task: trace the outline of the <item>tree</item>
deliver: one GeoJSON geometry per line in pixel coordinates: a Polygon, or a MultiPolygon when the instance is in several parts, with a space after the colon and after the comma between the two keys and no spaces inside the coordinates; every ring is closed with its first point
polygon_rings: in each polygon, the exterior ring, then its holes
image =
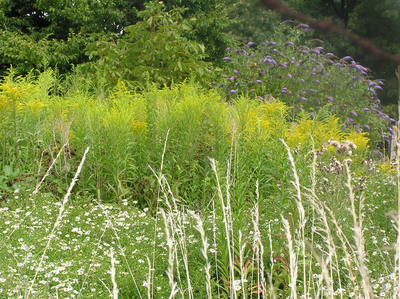
{"type": "Polygon", "coordinates": [[[118,39],[104,39],[90,43],[86,48],[86,53],[93,61],[82,65],[78,70],[89,75],[94,73],[96,78],[105,78],[108,83],[116,84],[120,78],[131,83],[143,85],[149,80],[161,84],[169,84],[174,81],[178,82],[192,75],[198,80],[205,79],[210,68],[209,64],[203,61],[206,56],[204,46],[185,37],[192,27],[189,19],[184,19],[183,14],[187,9],[176,6],[168,12],[163,2],[153,1],[145,4],[145,9],[137,14],[142,20],[133,25],[126,26],[124,35],[118,39]]]}
{"type": "MultiPolygon", "coordinates": [[[[84,55],[84,50],[88,43],[98,40],[104,40],[112,37],[116,39],[122,38],[125,32],[125,28],[136,23],[141,20],[137,13],[146,6],[145,0],[82,0],[78,1],[62,0],[5,0],[0,2],[0,25],[3,30],[3,34],[0,38],[0,76],[11,64],[21,72],[25,73],[33,68],[40,69],[49,66],[57,66],[62,73],[70,70],[71,66],[87,62],[89,58],[84,55]]],[[[224,51],[231,39],[222,30],[228,22],[222,0],[203,1],[191,0],[182,1],[174,0],[165,1],[167,12],[177,6],[187,5],[188,9],[183,13],[183,18],[191,21],[193,31],[185,31],[185,37],[193,41],[204,44],[210,61],[220,61],[224,51]]]]}

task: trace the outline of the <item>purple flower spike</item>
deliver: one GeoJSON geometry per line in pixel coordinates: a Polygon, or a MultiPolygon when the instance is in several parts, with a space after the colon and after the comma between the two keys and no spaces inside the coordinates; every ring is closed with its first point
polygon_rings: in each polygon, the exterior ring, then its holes
{"type": "Polygon", "coordinates": [[[226,50],[226,52],[229,52],[230,51],[230,47],[227,47],[226,50]]]}
{"type": "Polygon", "coordinates": [[[307,101],[308,100],[304,97],[300,97],[299,99],[303,101],[307,101]]]}
{"type": "Polygon", "coordinates": [[[374,151],[374,154],[379,156],[381,158],[382,157],[382,153],[379,151],[374,151]]]}
{"type": "Polygon", "coordinates": [[[309,28],[309,26],[305,24],[301,24],[295,27],[299,28],[309,28]]]}
{"type": "Polygon", "coordinates": [[[295,45],[291,42],[287,42],[283,45],[288,46],[292,46],[295,45]]]}
{"type": "Polygon", "coordinates": [[[364,128],[370,131],[370,127],[368,125],[364,125],[364,128]]]}
{"type": "Polygon", "coordinates": [[[384,83],[382,81],[378,80],[377,79],[377,83],[380,85],[384,85],[384,83]]]}
{"type": "Polygon", "coordinates": [[[387,126],[387,130],[392,134],[390,135],[394,135],[394,133],[392,129],[388,127],[387,126]]]}
{"type": "Polygon", "coordinates": [[[237,93],[237,91],[235,90],[230,90],[230,93],[233,94],[237,93]]]}
{"type": "Polygon", "coordinates": [[[352,111],[350,111],[350,114],[354,116],[358,116],[356,112],[352,111]]]}
{"type": "Polygon", "coordinates": [[[395,119],[391,118],[390,117],[390,121],[395,123],[397,121],[395,119]]]}
{"type": "Polygon", "coordinates": [[[226,61],[233,61],[233,59],[229,57],[225,57],[221,60],[226,61]]]}
{"type": "Polygon", "coordinates": [[[332,102],[334,101],[331,96],[328,96],[326,99],[332,102]]]}
{"type": "Polygon", "coordinates": [[[291,23],[293,23],[293,21],[291,20],[286,20],[282,22],[282,24],[291,23]]]}
{"type": "Polygon", "coordinates": [[[262,81],[260,80],[256,80],[257,83],[262,84],[262,81]]]}
{"type": "Polygon", "coordinates": [[[254,82],[250,81],[249,80],[248,84],[252,84],[254,82]]]}
{"type": "Polygon", "coordinates": [[[370,111],[370,109],[368,108],[364,108],[362,109],[366,112],[370,111]]]}
{"type": "Polygon", "coordinates": [[[316,91],[314,89],[310,89],[310,92],[314,93],[316,91]]]}
{"type": "Polygon", "coordinates": [[[329,57],[336,56],[332,53],[328,53],[324,55],[327,57],[329,57]]]}
{"type": "Polygon", "coordinates": [[[300,79],[300,80],[304,85],[305,83],[304,79],[300,79]]]}
{"type": "Polygon", "coordinates": [[[291,74],[287,74],[288,79],[289,78],[292,78],[292,75],[291,74]]]}
{"type": "Polygon", "coordinates": [[[317,79],[316,81],[315,79],[315,83],[319,83],[321,82],[317,79]]]}
{"type": "Polygon", "coordinates": [[[234,73],[236,74],[240,73],[236,70],[234,70],[234,73]]]}
{"type": "Polygon", "coordinates": [[[265,100],[260,96],[257,97],[261,100],[265,100]]]}
{"type": "Polygon", "coordinates": [[[248,48],[254,45],[254,42],[251,42],[247,43],[246,47],[248,48]]]}
{"type": "Polygon", "coordinates": [[[281,89],[281,94],[283,94],[287,92],[288,90],[286,87],[281,89]]]}
{"type": "Polygon", "coordinates": [[[230,77],[230,81],[234,81],[236,78],[237,77],[234,76],[230,77]]]}
{"type": "Polygon", "coordinates": [[[276,45],[276,42],[270,42],[270,45],[276,45]]]}
{"type": "Polygon", "coordinates": [[[350,56],[346,56],[342,58],[342,59],[346,61],[351,60],[352,60],[354,59],[350,56]]]}
{"type": "Polygon", "coordinates": [[[253,93],[254,91],[255,90],[251,89],[250,88],[249,93],[253,93]]]}

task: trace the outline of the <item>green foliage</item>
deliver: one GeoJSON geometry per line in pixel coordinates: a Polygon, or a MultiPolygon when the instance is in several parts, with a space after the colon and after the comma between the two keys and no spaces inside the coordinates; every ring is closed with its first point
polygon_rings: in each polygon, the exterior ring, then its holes
{"type": "Polygon", "coordinates": [[[198,42],[192,41],[183,36],[192,29],[190,20],[183,19],[182,15],[186,9],[177,7],[167,12],[162,2],[154,1],[146,4],[144,11],[139,12],[138,16],[144,20],[124,28],[125,33],[121,40],[104,40],[91,43],[86,47],[86,55],[95,60],[82,68],[89,73],[94,73],[99,76],[104,76],[106,80],[115,83],[117,77],[142,86],[148,79],[161,85],[173,82],[179,82],[192,75],[199,81],[206,80],[210,65],[202,61],[206,57],[204,46],[198,42]]]}

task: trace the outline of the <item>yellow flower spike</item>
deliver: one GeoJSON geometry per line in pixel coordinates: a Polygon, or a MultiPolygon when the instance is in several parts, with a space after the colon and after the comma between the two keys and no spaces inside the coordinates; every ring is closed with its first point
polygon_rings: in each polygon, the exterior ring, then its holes
{"type": "Polygon", "coordinates": [[[135,132],[139,133],[143,133],[147,132],[147,123],[142,121],[140,121],[132,120],[131,122],[132,130],[135,132]]]}
{"type": "Polygon", "coordinates": [[[26,103],[25,104],[30,110],[32,113],[36,113],[40,111],[43,107],[47,106],[37,98],[36,100],[26,103]]]}
{"type": "Polygon", "coordinates": [[[9,106],[9,102],[8,98],[4,95],[0,95],[0,110],[6,110],[9,106]]]}

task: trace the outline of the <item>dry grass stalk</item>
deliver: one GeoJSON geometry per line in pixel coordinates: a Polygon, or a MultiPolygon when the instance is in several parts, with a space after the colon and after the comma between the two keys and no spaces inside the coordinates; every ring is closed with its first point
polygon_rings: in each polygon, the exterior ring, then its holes
{"type": "MultiPolygon", "coordinates": [[[[306,273],[306,264],[305,231],[305,225],[307,220],[305,218],[305,211],[302,203],[302,199],[299,178],[297,172],[295,163],[289,147],[282,138],[281,141],[284,145],[288,153],[288,157],[292,167],[293,175],[295,180],[293,184],[296,189],[297,193],[296,199],[296,203],[299,215],[299,231],[301,238],[302,249],[303,261],[303,281],[304,287],[303,285],[304,296],[306,296],[307,288],[308,290],[307,284],[306,273]]],[[[295,236],[295,232],[293,232],[293,236],[295,236]]]]}
{"type": "Polygon", "coordinates": [[[211,267],[208,259],[208,241],[204,230],[203,223],[201,219],[198,215],[191,211],[191,215],[196,219],[197,224],[196,228],[199,232],[201,236],[203,247],[201,251],[205,259],[205,268],[206,284],[207,298],[212,299],[211,277],[210,272],[211,267]]]}
{"type": "Polygon", "coordinates": [[[212,158],[210,158],[211,166],[216,178],[217,182],[217,192],[221,202],[221,208],[223,212],[225,231],[228,248],[229,267],[230,277],[230,297],[233,298],[237,298],[237,295],[233,287],[234,281],[235,281],[234,274],[234,262],[232,253],[231,242],[231,230],[229,226],[229,222],[228,218],[227,211],[229,207],[225,205],[221,187],[219,180],[219,176],[216,167],[215,160],[212,158]]]}
{"type": "Polygon", "coordinates": [[[161,208],[161,213],[164,220],[165,231],[167,240],[167,245],[169,250],[168,253],[168,264],[169,266],[167,272],[166,271],[169,280],[169,284],[171,289],[171,293],[170,294],[169,299],[173,299],[178,292],[178,291],[177,287],[176,289],[177,283],[174,282],[174,252],[173,239],[171,238],[168,221],[165,212],[161,208]]]}
{"type": "MultiPolygon", "coordinates": [[[[158,217],[156,217],[155,220],[154,228],[153,243],[154,243],[153,247],[152,260],[152,268],[155,269],[155,255],[156,243],[157,239],[156,237],[157,233],[158,221],[158,217]]],[[[163,168],[165,154],[166,152],[167,143],[170,130],[168,129],[165,140],[164,145],[161,162],[160,169],[160,173],[159,171],[160,176],[161,176],[163,168]]],[[[154,296],[154,277],[155,271],[153,271],[151,277],[151,298],[155,297],[154,296]]],[[[160,195],[160,186],[158,186],[157,197],[156,206],[155,210],[158,211],[160,195]]]]}
{"type": "Polygon", "coordinates": [[[292,233],[290,229],[290,225],[288,221],[288,220],[283,217],[282,216],[282,221],[285,232],[286,237],[288,241],[289,257],[290,276],[291,278],[291,293],[290,298],[293,299],[297,299],[297,267],[297,258],[296,254],[294,250],[292,233]]]}
{"type": "MultiPolygon", "coordinates": [[[[373,298],[374,296],[372,288],[370,284],[370,281],[368,276],[367,269],[365,262],[365,254],[364,239],[362,229],[362,215],[363,214],[359,213],[359,218],[357,222],[357,217],[355,209],[355,199],[353,191],[353,188],[351,184],[351,177],[348,165],[346,162],[345,165],[347,176],[347,185],[349,189],[349,194],[351,202],[352,208],[352,212],[354,223],[355,243],[356,241],[357,252],[359,259],[360,266],[359,269],[362,279],[364,293],[365,299],[373,298]]],[[[362,198],[360,201],[360,210],[362,210],[362,198]]]]}
{"type": "Polygon", "coordinates": [[[118,289],[115,277],[116,277],[116,273],[115,264],[116,261],[114,256],[114,252],[113,248],[110,249],[111,265],[110,271],[111,273],[111,279],[113,287],[112,292],[112,298],[114,299],[118,299],[118,289]]]}
{"type": "MultiPolygon", "coordinates": [[[[55,158],[52,162],[45,174],[41,180],[38,184],[33,192],[33,194],[37,194],[42,184],[46,178],[49,174],[55,163],[61,154],[64,150],[65,146],[66,147],[68,143],[67,141],[60,149],[60,150],[55,158]]],[[[86,150],[85,153],[84,155],[86,155],[86,150]]],[[[39,168],[40,170],[40,167],[39,168]]]]}
{"type": "MultiPolygon", "coordinates": [[[[81,161],[79,165],[76,173],[74,177],[71,182],[63,201],[60,207],[59,214],[54,225],[52,230],[49,236],[48,237],[48,241],[46,245],[43,253],[40,259],[36,269],[35,274],[33,278],[30,286],[25,296],[25,299],[29,298],[30,293],[33,288],[33,286],[42,264],[46,253],[50,245],[50,243],[54,236],[55,232],[55,231],[58,227],[60,223],[63,212],[71,194],[73,188],[78,179],[78,177],[82,169],[87,154],[89,150],[88,146],[84,153],[81,161]]],[[[35,191],[38,190],[38,186],[35,191]]],[[[52,164],[53,165],[55,160],[54,160],[52,164]]]]}

